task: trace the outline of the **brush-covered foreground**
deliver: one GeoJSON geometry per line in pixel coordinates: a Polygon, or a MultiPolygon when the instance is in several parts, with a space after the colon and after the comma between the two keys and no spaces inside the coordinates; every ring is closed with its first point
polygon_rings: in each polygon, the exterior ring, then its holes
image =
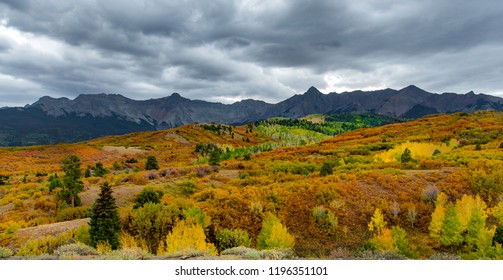
{"type": "Polygon", "coordinates": [[[344,126],[334,126],[318,116],[292,121],[278,119],[240,127],[209,124],[194,124],[170,130],[109,137],[70,145],[0,148],[0,258],[83,259],[165,259],[174,258],[231,259],[281,259],[304,258],[349,259],[400,259],[404,258],[433,259],[503,259],[503,114],[495,111],[431,116],[412,121],[359,129],[332,137],[344,126]],[[91,206],[99,196],[100,188],[106,181],[110,184],[119,210],[121,225],[118,250],[112,250],[110,244],[102,243],[93,248],[88,225],[91,206]],[[75,155],[81,160],[84,188],[79,194],[80,206],[73,207],[57,199],[54,191],[50,191],[49,176],[63,178],[62,163],[68,155],[75,155]],[[145,171],[147,158],[154,156],[157,164],[145,171]]]}

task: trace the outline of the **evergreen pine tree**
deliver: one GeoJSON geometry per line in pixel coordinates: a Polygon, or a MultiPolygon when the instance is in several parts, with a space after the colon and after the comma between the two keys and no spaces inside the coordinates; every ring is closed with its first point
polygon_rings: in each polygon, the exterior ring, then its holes
{"type": "Polygon", "coordinates": [[[94,171],[94,175],[98,177],[103,177],[108,171],[106,170],[101,162],[97,162],[95,165],[94,171]]]}
{"type": "Polygon", "coordinates": [[[65,174],[63,178],[63,188],[60,193],[61,199],[66,201],[69,205],[74,206],[80,206],[81,202],[78,194],[83,191],[83,183],[80,179],[82,175],[82,173],[80,169],[81,165],[80,160],[76,155],[71,155],[63,160],[63,170],[65,174]]]}
{"type": "Polygon", "coordinates": [[[143,206],[144,204],[149,203],[159,204],[161,202],[162,192],[157,191],[151,188],[147,188],[149,187],[143,189],[141,193],[136,197],[134,207],[132,208],[136,209],[143,206]]]}
{"type": "Polygon", "coordinates": [[[503,226],[498,226],[495,231],[495,233],[493,237],[493,245],[495,245],[495,243],[499,243],[499,244],[503,245],[503,226]]]}
{"type": "Polygon", "coordinates": [[[221,159],[222,150],[217,147],[211,151],[209,158],[208,163],[213,166],[215,165],[219,165],[219,163],[221,159]]]}
{"type": "Polygon", "coordinates": [[[87,167],[84,173],[84,178],[88,178],[91,177],[92,173],[91,175],[91,170],[90,166],[87,166],[87,167]]]}
{"type": "Polygon", "coordinates": [[[4,185],[8,183],[9,176],[3,175],[0,174],[0,185],[4,185]]]}
{"type": "Polygon", "coordinates": [[[402,154],[401,157],[401,162],[404,163],[411,162],[412,160],[411,152],[410,149],[406,148],[402,154]]]}
{"type": "Polygon", "coordinates": [[[117,249],[119,246],[119,232],[121,228],[121,225],[115,200],[112,195],[110,184],[106,183],[101,186],[101,191],[99,197],[93,205],[89,231],[92,245],[95,246],[102,242],[107,242],[113,249],[117,249]]]}
{"type": "Polygon", "coordinates": [[[322,166],[320,171],[320,175],[321,177],[333,174],[333,166],[332,164],[328,162],[324,162],[322,166]]]}
{"type": "Polygon", "coordinates": [[[63,183],[58,177],[56,173],[54,176],[50,176],[48,180],[49,182],[49,187],[48,185],[49,191],[50,192],[58,188],[63,188],[63,183]]]}
{"type": "Polygon", "coordinates": [[[113,164],[113,169],[116,170],[122,169],[121,168],[121,166],[115,161],[113,164]]]}
{"type": "Polygon", "coordinates": [[[155,156],[148,156],[146,161],[146,165],[145,169],[148,170],[158,170],[159,168],[159,166],[157,160],[155,156]]]}

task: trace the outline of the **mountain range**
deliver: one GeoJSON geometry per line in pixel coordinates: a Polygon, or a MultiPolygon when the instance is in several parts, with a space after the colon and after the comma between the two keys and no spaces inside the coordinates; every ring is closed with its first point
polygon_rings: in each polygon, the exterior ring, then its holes
{"type": "Polygon", "coordinates": [[[9,107],[0,109],[0,146],[36,145],[83,141],[103,136],[170,128],[197,122],[206,123],[243,124],[275,117],[299,118],[311,114],[332,114],[369,113],[404,118],[416,118],[431,114],[459,112],[473,112],[479,110],[490,110],[503,111],[503,98],[470,92],[466,94],[446,93],[440,94],[430,93],[412,85],[399,90],[387,89],[372,91],[358,91],[324,94],[314,87],[309,88],[304,94],[298,94],[276,104],[249,99],[230,104],[226,104],[187,99],[174,92],[170,97],[140,101],[133,100],[117,94],[83,94],[72,100],[67,98],[55,98],[44,96],[34,103],[23,107],[9,107]]]}

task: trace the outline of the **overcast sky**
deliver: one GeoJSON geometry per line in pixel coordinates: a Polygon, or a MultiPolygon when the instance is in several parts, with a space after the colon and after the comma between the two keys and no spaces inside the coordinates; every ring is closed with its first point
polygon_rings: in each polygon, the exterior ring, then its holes
{"type": "Polygon", "coordinates": [[[399,89],[412,84],[431,92],[484,93],[503,96],[503,2],[498,0],[461,1],[455,0],[430,0],[414,1],[398,0],[256,1],[252,0],[234,1],[217,0],[199,1],[82,0],[78,1],[56,0],[33,1],[27,0],[0,0],[0,106],[17,106],[32,103],[44,95],[73,98],[82,93],[117,93],[135,99],[147,99],[168,96],[175,91],[188,98],[228,103],[248,98],[277,102],[315,86],[323,92],[392,88],[399,89]]]}

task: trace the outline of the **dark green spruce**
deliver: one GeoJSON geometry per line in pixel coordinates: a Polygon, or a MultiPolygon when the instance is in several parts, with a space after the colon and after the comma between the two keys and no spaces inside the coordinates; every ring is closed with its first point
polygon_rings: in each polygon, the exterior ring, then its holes
{"type": "Polygon", "coordinates": [[[93,204],[89,231],[91,238],[91,243],[95,248],[97,244],[104,243],[108,243],[113,249],[117,249],[119,246],[119,234],[121,227],[120,219],[114,197],[112,195],[112,190],[109,184],[106,183],[101,186],[101,191],[98,199],[93,204]]]}
{"type": "Polygon", "coordinates": [[[148,156],[146,162],[145,169],[148,170],[158,170],[159,168],[158,162],[155,156],[148,156]]]}

